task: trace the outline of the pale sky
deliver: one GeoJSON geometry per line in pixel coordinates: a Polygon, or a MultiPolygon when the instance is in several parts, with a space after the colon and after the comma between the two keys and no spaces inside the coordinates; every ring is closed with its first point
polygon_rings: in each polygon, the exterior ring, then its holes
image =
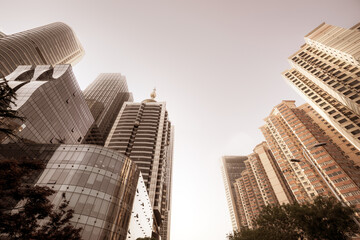
{"type": "Polygon", "coordinates": [[[360,21],[360,0],[271,0],[253,1],[231,0],[105,0],[101,1],[81,0],[0,0],[0,31],[10,34],[58,21],[64,22],[74,29],[86,52],[85,57],[73,68],[82,90],[102,72],[119,72],[126,76],[129,88],[137,102],[147,98],[156,85],[158,101],[166,101],[170,119],[175,126],[175,138],[173,178],[171,240],[224,240],[231,227],[221,174],[219,160],[222,155],[249,155],[255,146],[264,140],[259,128],[273,107],[284,99],[295,99],[299,105],[304,102],[285,82],[279,74],[290,67],[286,59],[304,44],[303,36],[323,22],[342,27],[348,28],[360,21]]]}

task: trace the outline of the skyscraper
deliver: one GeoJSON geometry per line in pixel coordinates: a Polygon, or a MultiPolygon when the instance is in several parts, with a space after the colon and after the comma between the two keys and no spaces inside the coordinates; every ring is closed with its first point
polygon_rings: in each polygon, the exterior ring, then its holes
{"type": "MultiPolygon", "coordinates": [[[[141,184],[142,179],[134,162],[124,155],[101,146],[81,144],[72,145],[64,144],[35,144],[21,143],[17,144],[0,144],[0,160],[9,159],[14,159],[18,161],[25,158],[32,159],[44,163],[46,169],[35,171],[29,169],[29,179],[26,184],[36,184],[39,186],[47,186],[57,192],[48,198],[55,207],[57,208],[61,203],[63,193],[69,202],[69,208],[74,210],[73,218],[70,219],[71,224],[78,228],[82,228],[81,234],[81,238],[86,240],[91,239],[97,240],[110,239],[126,240],[135,195],[138,195],[136,189],[138,184],[141,184]]],[[[143,228],[145,233],[151,233],[151,228],[146,218],[142,218],[145,223],[140,223],[138,229],[143,228]]],[[[137,201],[146,203],[147,199],[146,195],[141,194],[137,197],[137,201]]],[[[141,230],[137,236],[143,236],[141,230]]],[[[140,212],[137,207],[134,211],[140,212]]],[[[144,207],[148,210],[148,204],[144,207]]]]}
{"type": "Polygon", "coordinates": [[[240,178],[242,173],[246,168],[245,164],[245,160],[247,160],[247,156],[223,156],[221,160],[221,168],[225,189],[226,196],[231,218],[232,225],[233,231],[239,231],[242,226],[247,226],[247,220],[246,222],[245,212],[242,207],[241,199],[239,193],[236,189],[235,184],[236,179],[240,178]]]}
{"type": "Polygon", "coordinates": [[[39,65],[76,64],[84,56],[84,51],[78,39],[70,27],[65,24],[60,22],[54,23],[10,35],[6,35],[0,32],[0,74],[6,76],[12,72],[20,65],[39,65]]]}
{"type": "Polygon", "coordinates": [[[345,155],[347,159],[354,162],[356,165],[360,166],[360,151],[356,148],[340,133],[327,121],[316,111],[308,104],[304,104],[302,105],[297,108],[301,109],[306,112],[306,113],[321,129],[330,139],[330,141],[334,142],[341,150],[345,155]]]}
{"type": "Polygon", "coordinates": [[[331,139],[327,131],[323,130],[325,124],[321,126],[315,123],[324,119],[313,115],[309,105],[296,107],[294,101],[283,101],[282,103],[274,107],[270,114],[265,120],[266,124],[261,129],[281,171],[296,200],[300,202],[308,201],[318,195],[332,195],[336,197],[345,204],[352,204],[359,208],[360,206],[360,174],[359,169],[349,157],[336,142],[331,139]]]}
{"type": "MultiPolygon", "coordinates": [[[[290,190],[282,173],[279,167],[276,163],[276,160],[273,155],[266,142],[262,142],[255,147],[253,151],[254,151],[255,155],[253,158],[258,159],[259,163],[257,163],[259,169],[263,169],[262,172],[263,177],[259,177],[259,181],[264,181],[263,185],[267,185],[271,186],[277,199],[271,201],[276,202],[280,204],[292,203],[294,201],[294,197],[290,190]]],[[[265,205],[269,203],[265,201],[265,205]]],[[[253,171],[257,171],[256,169],[253,171]]]]}
{"type": "Polygon", "coordinates": [[[54,68],[49,65],[44,65],[40,66],[20,66],[6,78],[10,87],[14,89],[17,97],[15,104],[11,106],[12,110],[16,110],[20,116],[25,117],[25,121],[9,119],[2,120],[1,124],[6,124],[16,131],[17,135],[25,140],[37,143],[66,143],[71,144],[82,143],[87,132],[94,121],[93,117],[86,103],[81,90],[72,71],[71,65],[56,65],[54,68]]]}
{"type": "MultiPolygon", "coordinates": [[[[360,28],[359,30],[360,23],[349,29],[346,29],[323,23],[305,36],[305,43],[300,50],[288,58],[292,68],[283,72],[283,76],[292,87],[327,121],[338,131],[355,147],[360,151],[360,28]]],[[[358,156],[360,159],[360,152],[358,156]]]]}
{"type": "Polygon", "coordinates": [[[222,159],[222,171],[230,213],[234,230],[239,230],[243,227],[253,228],[253,220],[259,213],[263,206],[271,204],[279,204],[288,203],[293,201],[293,196],[284,179],[280,170],[276,165],[275,161],[266,143],[264,142],[255,146],[253,153],[245,157],[237,156],[224,156],[222,159]]]}
{"type": "Polygon", "coordinates": [[[124,76],[119,73],[101,73],[84,91],[84,95],[95,119],[94,127],[91,129],[92,133],[88,136],[86,142],[90,140],[88,139],[97,138],[93,136],[99,134],[99,138],[105,141],[116,118],[124,102],[133,101],[132,95],[133,94],[129,93],[127,84],[125,76],[124,76]]]}
{"type": "Polygon", "coordinates": [[[161,231],[161,239],[169,239],[170,235],[168,223],[170,221],[169,216],[170,211],[172,162],[173,134],[174,130],[169,120],[165,102],[155,102],[155,92],[153,92],[150,99],[145,100],[140,103],[125,102],[122,107],[118,115],[106,141],[105,146],[109,148],[120,152],[129,157],[136,163],[142,174],[144,179],[144,183],[147,189],[152,207],[154,211],[156,222],[162,229],[167,228],[167,231],[161,231]]]}
{"type": "Polygon", "coordinates": [[[292,201],[292,197],[285,185],[282,178],[277,175],[272,175],[271,172],[279,171],[273,166],[262,164],[267,162],[273,165],[274,159],[270,154],[266,143],[264,142],[255,147],[254,153],[250,154],[245,162],[246,169],[241,172],[241,177],[236,179],[235,185],[236,191],[238,191],[241,199],[241,203],[242,210],[245,214],[246,226],[250,228],[254,228],[253,221],[260,212],[263,206],[271,204],[288,203],[292,201]],[[268,176],[272,177],[271,182],[268,176]]]}

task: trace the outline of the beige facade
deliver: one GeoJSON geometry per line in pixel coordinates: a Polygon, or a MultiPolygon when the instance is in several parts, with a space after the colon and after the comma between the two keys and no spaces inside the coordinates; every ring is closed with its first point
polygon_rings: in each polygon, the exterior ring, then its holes
{"type": "Polygon", "coordinates": [[[119,152],[129,157],[135,162],[143,177],[144,181],[155,216],[156,222],[160,227],[161,239],[169,239],[170,235],[170,223],[171,191],[172,160],[173,138],[174,130],[169,119],[165,102],[157,102],[153,99],[149,99],[139,103],[125,102],[116,118],[112,128],[105,143],[105,147],[119,152]]]}
{"type": "MultiPolygon", "coordinates": [[[[305,44],[296,53],[289,57],[289,62],[293,68],[282,73],[287,81],[315,110],[350,142],[355,147],[360,151],[360,35],[359,24],[349,29],[342,28],[323,23],[307,35],[305,37],[305,44]]],[[[360,152],[356,155],[360,158],[360,152]]]]}
{"type": "Polygon", "coordinates": [[[275,161],[265,141],[255,147],[253,154],[248,155],[248,160],[245,161],[246,170],[241,173],[242,176],[236,180],[237,189],[241,198],[243,211],[244,211],[247,225],[250,229],[254,227],[253,220],[258,216],[263,206],[268,205],[288,203],[293,201],[292,195],[287,187],[283,177],[279,173],[279,169],[275,167],[275,161]]]}
{"type": "Polygon", "coordinates": [[[261,129],[281,171],[285,177],[286,181],[292,192],[295,198],[299,202],[308,201],[318,195],[332,195],[340,197],[343,202],[347,204],[352,204],[359,208],[360,198],[360,174],[357,167],[330,137],[316,122],[322,119],[317,117],[313,121],[313,109],[304,110],[304,106],[296,107],[294,101],[283,101],[282,103],[274,107],[270,114],[265,120],[266,124],[261,129]],[[321,146],[315,146],[321,142],[321,146]]]}
{"type": "Polygon", "coordinates": [[[43,26],[10,35],[0,34],[0,74],[5,76],[11,73],[20,65],[39,65],[74,64],[80,61],[84,54],[84,49],[71,28],[65,24],[60,22],[56,22],[43,26]]]}
{"type": "MultiPolygon", "coordinates": [[[[237,189],[241,198],[242,206],[245,213],[245,218],[247,223],[246,226],[253,229],[253,219],[260,213],[261,207],[265,205],[265,200],[268,204],[269,201],[273,204],[277,203],[271,190],[271,186],[266,183],[265,179],[259,179],[258,175],[263,171],[260,166],[260,172],[256,172],[254,168],[255,163],[256,159],[255,156],[250,156],[249,160],[245,161],[246,169],[241,174],[241,178],[236,179],[236,183],[237,189]],[[271,198],[265,198],[269,196],[271,198]]],[[[256,167],[259,168],[259,166],[256,167]]]]}
{"type": "Polygon", "coordinates": [[[285,180],[279,168],[276,163],[274,158],[266,142],[263,142],[255,147],[254,150],[262,164],[265,174],[273,190],[277,200],[279,204],[284,204],[293,202],[293,197],[289,190],[285,180]]]}
{"type": "Polygon", "coordinates": [[[241,198],[237,189],[237,185],[235,184],[236,180],[241,177],[241,173],[246,169],[244,161],[248,158],[244,156],[223,156],[221,159],[221,170],[225,189],[226,197],[229,209],[231,221],[232,223],[232,227],[234,231],[239,231],[242,226],[247,226],[247,223],[244,208],[243,210],[241,198]]]}
{"type": "Polygon", "coordinates": [[[345,155],[347,159],[354,162],[356,165],[360,166],[360,151],[356,148],[340,133],[329,123],[316,111],[308,104],[304,104],[300,106],[297,108],[304,110],[309,117],[311,117],[314,122],[323,130],[330,139],[330,141],[333,141],[341,150],[345,155]]]}
{"type": "Polygon", "coordinates": [[[264,142],[256,146],[253,153],[247,156],[224,156],[222,159],[222,171],[226,195],[233,227],[233,229],[239,231],[243,227],[254,228],[253,221],[260,212],[263,205],[288,203],[293,201],[292,195],[286,185],[285,180],[281,175],[278,168],[276,168],[274,159],[266,143],[264,142]]]}

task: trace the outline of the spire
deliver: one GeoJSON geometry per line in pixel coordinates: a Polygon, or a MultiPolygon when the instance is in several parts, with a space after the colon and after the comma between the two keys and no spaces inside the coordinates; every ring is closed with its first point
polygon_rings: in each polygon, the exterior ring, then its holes
{"type": "Polygon", "coordinates": [[[156,96],[156,89],[155,87],[150,95],[153,100],[155,100],[156,96]]]}

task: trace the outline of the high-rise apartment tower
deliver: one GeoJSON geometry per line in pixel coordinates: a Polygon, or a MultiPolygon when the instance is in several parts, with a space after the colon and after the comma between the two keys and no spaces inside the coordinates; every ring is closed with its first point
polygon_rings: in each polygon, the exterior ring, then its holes
{"type": "Polygon", "coordinates": [[[232,225],[233,231],[239,231],[242,226],[246,226],[247,224],[244,209],[243,211],[241,199],[238,191],[236,191],[235,183],[237,179],[241,177],[241,173],[246,169],[245,162],[248,158],[245,156],[223,156],[221,160],[221,168],[225,189],[226,196],[230,214],[232,225]]]}
{"type": "Polygon", "coordinates": [[[161,239],[169,239],[170,230],[168,224],[170,220],[171,190],[172,154],[174,129],[169,120],[165,102],[157,102],[153,99],[157,96],[153,92],[150,99],[145,100],[140,103],[125,102],[117,117],[104,146],[117,151],[131,158],[137,165],[141,172],[144,179],[144,183],[147,189],[157,224],[161,226],[161,239]],[[162,230],[167,227],[167,231],[162,230]]]}
{"type": "Polygon", "coordinates": [[[83,48],[72,29],[67,25],[60,22],[54,23],[17,33],[10,35],[6,35],[0,32],[0,75],[6,76],[15,70],[20,65],[39,65],[76,64],[83,57],[84,53],[83,48]]]}
{"type": "Polygon", "coordinates": [[[226,195],[230,211],[233,229],[239,231],[243,227],[253,228],[253,220],[259,213],[263,206],[271,204],[279,204],[288,203],[293,201],[293,196],[284,179],[279,168],[276,164],[273,156],[266,143],[264,142],[255,146],[253,153],[247,156],[224,156],[222,159],[222,172],[226,191],[226,195]]]}
{"type": "MultiPolygon", "coordinates": [[[[293,54],[289,59],[292,69],[283,72],[283,76],[292,87],[327,121],[338,131],[355,147],[360,151],[360,27],[360,23],[349,29],[334,26],[323,23],[305,36],[305,43],[300,50],[293,54]]],[[[358,158],[360,158],[360,153],[357,154],[358,158]]]]}
{"type": "Polygon", "coordinates": [[[352,204],[360,209],[360,174],[359,167],[350,159],[352,151],[340,145],[340,138],[329,133],[336,129],[327,130],[328,126],[324,122],[326,120],[319,115],[314,114],[314,110],[307,104],[296,108],[294,101],[283,101],[282,103],[274,107],[270,114],[265,120],[266,124],[261,129],[270,148],[276,160],[277,165],[283,174],[290,189],[296,200],[299,202],[309,201],[318,195],[331,195],[336,197],[345,204],[352,204]]]}

